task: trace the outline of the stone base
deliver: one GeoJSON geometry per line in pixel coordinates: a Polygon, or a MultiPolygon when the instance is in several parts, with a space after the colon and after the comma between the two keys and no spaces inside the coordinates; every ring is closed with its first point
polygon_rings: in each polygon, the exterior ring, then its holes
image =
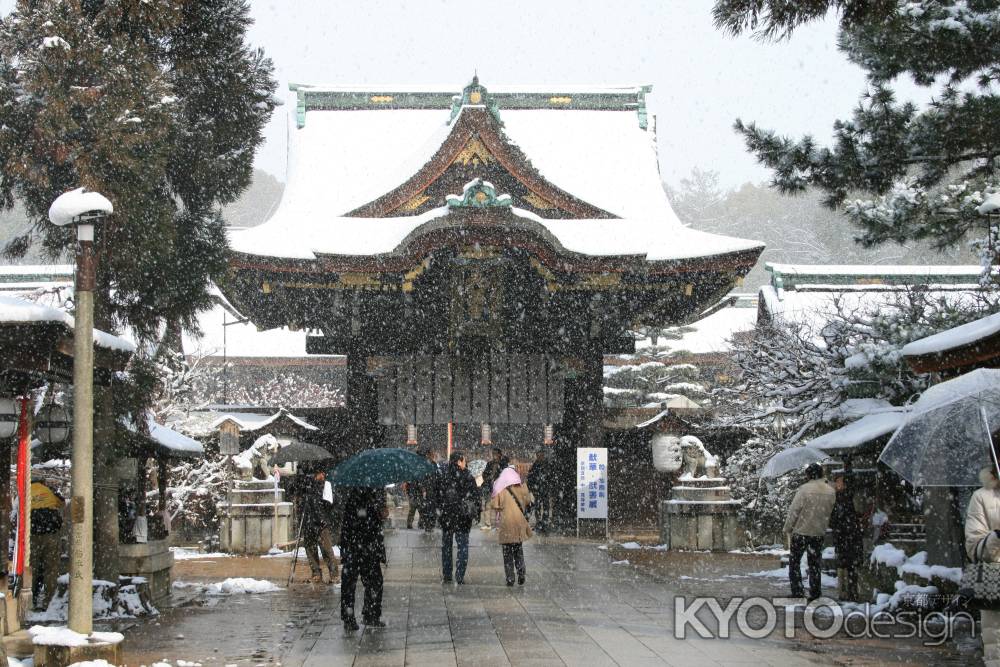
{"type": "Polygon", "coordinates": [[[169,549],[169,544],[167,540],[159,540],[141,544],[119,544],[119,560],[121,574],[133,577],[140,577],[146,579],[146,588],[152,603],[167,597],[171,594],[173,555],[169,549]]]}
{"type": "Polygon", "coordinates": [[[292,503],[283,501],[283,491],[279,489],[276,515],[275,510],[273,483],[259,480],[240,481],[227,496],[227,502],[220,504],[220,548],[224,552],[246,554],[266,554],[274,544],[287,544],[295,538],[292,516],[293,512],[292,503]]]}
{"type": "Polygon", "coordinates": [[[66,667],[78,662],[104,660],[113,665],[122,664],[122,643],[95,643],[78,646],[35,645],[33,654],[35,667],[66,667]]]}
{"type": "Polygon", "coordinates": [[[738,523],[736,514],[737,502],[723,503],[709,503],[661,501],[660,524],[661,540],[670,550],[695,550],[728,551],[742,548],[746,542],[744,532],[738,523]]]}

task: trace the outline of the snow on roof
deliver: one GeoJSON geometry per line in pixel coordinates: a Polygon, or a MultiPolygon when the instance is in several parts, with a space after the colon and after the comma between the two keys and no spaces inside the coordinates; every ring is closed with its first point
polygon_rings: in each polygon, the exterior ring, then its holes
{"type": "Polygon", "coordinates": [[[1000,313],[996,313],[972,322],[920,339],[911,342],[903,347],[901,351],[903,356],[917,356],[940,353],[960,347],[971,344],[1000,332],[1000,313]]]}
{"type": "Polygon", "coordinates": [[[217,303],[214,307],[199,314],[198,319],[201,336],[185,331],[182,341],[185,354],[190,355],[221,356],[224,351],[227,357],[306,357],[306,331],[294,332],[284,328],[260,331],[250,322],[236,323],[240,321],[225,306],[217,303]]]}
{"type": "Polygon", "coordinates": [[[308,430],[315,431],[320,429],[302,419],[282,410],[278,412],[272,415],[253,413],[230,413],[221,415],[212,422],[210,427],[213,431],[226,421],[234,421],[242,431],[256,431],[276,421],[283,415],[299,426],[308,430]]]}
{"type": "MultiPolygon", "coordinates": [[[[257,255],[310,259],[317,254],[366,255],[391,252],[413,229],[448,212],[444,208],[419,216],[371,219],[342,216],[401,185],[431,159],[451,130],[449,109],[308,110],[303,128],[290,123],[287,184],[280,204],[271,219],[256,228],[230,232],[230,244],[235,251],[257,255]]],[[[644,255],[650,260],[677,259],[760,248],[760,243],[699,232],[683,226],[670,206],[660,182],[653,130],[641,128],[635,110],[606,111],[570,109],[518,110],[499,109],[507,138],[520,147],[543,177],[579,199],[617,215],[622,219],[596,220],[543,220],[533,216],[568,250],[591,255],[644,255]]]]}
{"type": "Polygon", "coordinates": [[[975,265],[850,265],[788,264],[773,263],[767,262],[766,269],[788,275],[801,275],[805,276],[816,275],[870,275],[874,274],[885,275],[926,275],[930,276],[941,275],[970,276],[970,283],[978,282],[978,278],[982,271],[982,267],[975,265]]]}
{"type": "Polygon", "coordinates": [[[54,224],[61,226],[67,225],[83,214],[97,212],[107,215],[113,213],[113,207],[110,201],[100,193],[88,191],[81,187],[61,194],[51,205],[48,214],[49,220],[54,224]]]}
{"type": "MultiPolygon", "coordinates": [[[[74,321],[72,317],[61,310],[12,296],[0,295],[0,323],[8,324],[14,323],[53,322],[62,324],[72,333],[74,326],[74,321]]],[[[135,346],[125,339],[94,329],[94,342],[98,347],[131,354],[135,351],[135,346]]]]}
{"type": "Polygon", "coordinates": [[[42,277],[61,278],[72,282],[74,274],[74,265],[70,264],[51,264],[47,265],[0,265],[0,282],[6,283],[5,276],[35,276],[42,277]]]}
{"type": "Polygon", "coordinates": [[[884,399],[878,398],[849,398],[835,408],[826,412],[823,419],[827,421],[842,420],[852,420],[872,414],[897,411],[900,409],[884,399]]]}
{"type": "MultiPolygon", "coordinates": [[[[679,339],[659,339],[658,343],[668,345],[671,351],[685,351],[694,354],[704,354],[726,352],[732,350],[731,341],[734,334],[753,330],[757,319],[757,309],[749,307],[727,307],[719,310],[709,316],[688,325],[693,331],[683,333],[679,339]]],[[[643,349],[650,347],[653,343],[649,337],[636,342],[636,352],[641,353],[643,349]]]]}
{"type": "Polygon", "coordinates": [[[159,424],[149,415],[148,424],[150,438],[168,455],[187,457],[204,455],[203,446],[199,442],[163,425],[159,424]]]}
{"type": "MultiPolygon", "coordinates": [[[[426,84],[398,83],[378,84],[306,84],[292,83],[289,89],[316,92],[354,93],[359,91],[378,92],[440,93],[459,95],[462,90],[456,90],[454,83],[426,84]]],[[[491,84],[488,91],[493,94],[537,93],[557,94],[570,93],[593,94],[621,94],[626,93],[637,94],[649,86],[638,84],[605,85],[583,84],[533,85],[495,85],[491,84]]]]}
{"type": "Polygon", "coordinates": [[[807,446],[832,454],[845,450],[853,449],[894,431],[905,421],[906,412],[900,409],[895,411],[869,414],[847,425],[818,437],[809,442],[807,446]]]}
{"type": "MultiPolygon", "coordinates": [[[[902,291],[903,287],[888,288],[884,286],[830,286],[822,290],[791,290],[777,289],[772,285],[765,285],[760,288],[759,297],[766,313],[785,322],[803,324],[817,332],[838,314],[838,306],[844,312],[870,313],[880,308],[894,304],[902,291]]],[[[929,296],[944,296],[952,303],[957,305],[964,301],[974,299],[973,292],[981,289],[977,283],[964,286],[930,286],[929,296]]]]}

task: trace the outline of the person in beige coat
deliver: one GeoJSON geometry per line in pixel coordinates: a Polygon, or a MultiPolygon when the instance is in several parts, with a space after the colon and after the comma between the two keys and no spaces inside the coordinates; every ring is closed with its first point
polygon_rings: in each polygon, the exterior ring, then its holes
{"type": "MultiPolygon", "coordinates": [[[[967,554],[972,562],[1000,562],[1000,484],[994,466],[981,470],[979,477],[982,487],[973,493],[968,506],[965,523],[965,545],[967,554]]],[[[984,660],[986,665],[1000,665],[1000,610],[981,609],[981,637],[983,642],[984,660]]]]}
{"type": "Polygon", "coordinates": [[[490,507],[499,513],[498,531],[498,541],[502,547],[506,582],[507,586],[513,586],[515,573],[519,584],[525,584],[526,572],[523,551],[523,542],[530,538],[532,534],[526,515],[527,506],[535,500],[526,485],[522,483],[513,467],[505,467],[495,483],[490,507]]]}
{"type": "Polygon", "coordinates": [[[973,493],[968,506],[965,525],[965,543],[966,551],[971,561],[1000,562],[1000,537],[997,533],[1000,528],[1000,481],[992,469],[984,467],[979,476],[982,487],[973,493]]]}
{"type": "Polygon", "coordinates": [[[800,565],[803,554],[807,556],[810,601],[819,598],[821,594],[821,571],[824,537],[836,499],[836,492],[823,477],[823,468],[818,464],[812,464],[806,468],[807,481],[797,491],[793,499],[784,527],[785,534],[790,536],[789,573],[792,597],[803,597],[803,585],[800,565]]]}

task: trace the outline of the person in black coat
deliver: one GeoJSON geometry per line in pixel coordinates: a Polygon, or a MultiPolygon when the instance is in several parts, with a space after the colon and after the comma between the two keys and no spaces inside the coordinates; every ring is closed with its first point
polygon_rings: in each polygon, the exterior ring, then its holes
{"type": "Polygon", "coordinates": [[[857,601],[859,597],[858,584],[858,574],[863,554],[863,536],[860,516],[855,507],[853,490],[850,481],[842,474],[834,479],[836,498],[830,521],[838,571],[839,599],[849,601],[857,601]]]}
{"type": "Polygon", "coordinates": [[[449,584],[452,580],[452,541],[457,546],[457,559],[454,570],[454,578],[457,584],[463,584],[468,561],[469,535],[473,521],[479,510],[478,488],[472,476],[466,469],[466,458],[463,452],[455,451],[451,455],[448,467],[438,481],[437,488],[436,505],[439,509],[442,532],[442,561],[443,581],[449,584]]]}
{"type": "Polygon", "coordinates": [[[381,617],[381,608],[383,588],[383,577],[381,566],[386,560],[383,532],[383,520],[388,515],[384,488],[348,487],[345,491],[343,524],[341,530],[342,571],[341,616],[345,629],[353,631],[359,628],[355,616],[355,590],[359,577],[365,589],[362,622],[371,627],[385,627],[381,617]]]}
{"type": "Polygon", "coordinates": [[[500,473],[502,469],[500,462],[503,455],[501,448],[493,448],[492,453],[492,458],[486,465],[482,474],[483,481],[480,490],[482,495],[484,508],[486,508],[484,529],[488,529],[492,527],[493,511],[489,509],[493,485],[500,473]]]}
{"type": "Polygon", "coordinates": [[[529,470],[526,481],[535,499],[532,510],[536,520],[535,528],[540,532],[546,532],[547,524],[550,519],[551,473],[549,462],[545,458],[544,450],[537,450],[536,459],[529,470]]]}

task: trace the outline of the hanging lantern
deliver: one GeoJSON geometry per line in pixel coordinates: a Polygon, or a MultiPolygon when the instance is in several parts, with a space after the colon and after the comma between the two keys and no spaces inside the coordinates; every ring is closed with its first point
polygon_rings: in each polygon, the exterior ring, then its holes
{"type": "Polygon", "coordinates": [[[418,444],[417,433],[417,429],[416,425],[412,424],[407,424],[406,429],[406,435],[407,433],[406,442],[407,445],[414,445],[414,446],[418,444]]]}
{"type": "Polygon", "coordinates": [[[545,424],[543,430],[543,444],[548,445],[552,445],[554,442],[554,426],[551,424],[545,424]]]}
{"type": "Polygon", "coordinates": [[[19,411],[16,399],[10,398],[0,399],[0,439],[9,439],[15,437],[18,431],[19,415],[19,411]]]}
{"type": "Polygon", "coordinates": [[[51,403],[42,407],[36,416],[35,422],[34,435],[42,444],[58,444],[66,441],[70,432],[70,418],[67,409],[61,405],[51,403]]]}
{"type": "Polygon", "coordinates": [[[488,445],[492,444],[491,432],[491,428],[490,424],[486,423],[481,423],[481,445],[488,445]]]}

